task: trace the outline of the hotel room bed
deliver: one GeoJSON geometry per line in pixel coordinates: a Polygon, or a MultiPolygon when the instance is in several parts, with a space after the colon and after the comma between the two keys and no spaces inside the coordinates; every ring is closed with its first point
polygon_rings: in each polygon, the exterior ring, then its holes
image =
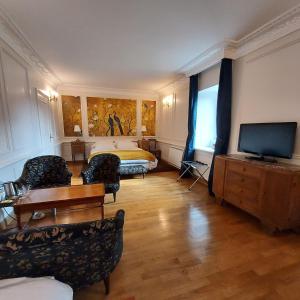
{"type": "Polygon", "coordinates": [[[91,152],[89,157],[89,161],[93,157],[99,154],[107,153],[111,153],[116,155],[120,157],[121,161],[120,170],[120,175],[125,175],[144,174],[153,169],[157,167],[157,160],[153,154],[140,148],[138,148],[136,142],[124,141],[119,142],[109,143],[95,143],[92,147],[91,152]]]}

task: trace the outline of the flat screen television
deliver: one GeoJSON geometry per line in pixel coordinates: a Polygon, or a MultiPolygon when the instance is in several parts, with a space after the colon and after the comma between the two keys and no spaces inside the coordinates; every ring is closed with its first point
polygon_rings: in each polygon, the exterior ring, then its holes
{"type": "Polygon", "coordinates": [[[282,122],[280,123],[261,123],[241,124],[240,127],[238,150],[239,152],[243,152],[255,154],[259,156],[259,158],[255,157],[248,157],[248,158],[264,160],[264,156],[268,156],[284,158],[292,158],[293,153],[294,149],[296,132],[297,128],[297,122],[282,122]]]}

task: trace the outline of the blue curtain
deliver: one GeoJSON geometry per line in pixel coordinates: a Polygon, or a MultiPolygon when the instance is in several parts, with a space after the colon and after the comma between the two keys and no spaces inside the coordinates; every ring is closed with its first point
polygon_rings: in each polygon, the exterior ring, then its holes
{"type": "MultiPolygon", "coordinates": [[[[185,161],[193,160],[195,151],[194,146],[194,142],[196,127],[197,112],[198,94],[198,79],[199,75],[197,74],[190,77],[189,96],[189,104],[188,125],[188,134],[186,142],[186,145],[182,160],[185,161]]],[[[181,165],[180,174],[186,169],[182,166],[181,165]]],[[[186,173],[184,176],[188,177],[190,175],[186,173]]]]}
{"type": "Polygon", "coordinates": [[[218,95],[217,106],[216,127],[217,133],[217,137],[216,141],[214,154],[211,166],[208,182],[208,187],[210,195],[213,195],[213,182],[214,166],[215,156],[223,154],[227,154],[229,144],[231,125],[231,113],[232,91],[232,60],[226,58],[222,60],[221,64],[218,95]]]}

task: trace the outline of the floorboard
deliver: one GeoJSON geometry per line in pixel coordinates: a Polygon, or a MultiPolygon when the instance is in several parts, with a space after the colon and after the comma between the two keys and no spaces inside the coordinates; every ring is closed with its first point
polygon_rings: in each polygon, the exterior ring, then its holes
{"type": "MultiPolygon", "coordinates": [[[[211,299],[215,300],[224,299],[300,299],[300,236],[288,231],[278,236],[270,236],[265,233],[256,219],[229,205],[222,207],[218,205],[208,195],[206,186],[198,183],[192,191],[186,190],[191,182],[188,178],[180,183],[176,182],[177,172],[150,173],[143,179],[138,177],[121,181],[121,189],[117,196],[117,202],[105,205],[105,216],[113,216],[120,207],[126,211],[126,217],[124,231],[124,252],[121,261],[111,276],[111,294],[105,298],[103,282],[99,283],[76,293],[75,300],[118,299],[126,300],[151,299],[211,299]]],[[[98,218],[99,213],[97,207],[73,212],[60,211],[55,222],[68,223],[98,218]]],[[[46,224],[54,221],[50,217],[41,221],[46,224]]],[[[109,194],[105,202],[109,202],[113,199],[109,194]]],[[[80,180],[75,179],[74,183],[80,184],[80,180]]]]}

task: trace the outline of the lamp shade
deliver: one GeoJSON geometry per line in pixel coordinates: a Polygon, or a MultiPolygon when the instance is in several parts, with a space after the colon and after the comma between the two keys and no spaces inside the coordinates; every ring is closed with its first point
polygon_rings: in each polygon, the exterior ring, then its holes
{"type": "Polygon", "coordinates": [[[74,128],[74,132],[77,133],[81,133],[81,129],[79,125],[75,125],[74,128]]]}
{"type": "Polygon", "coordinates": [[[146,132],[147,130],[147,129],[145,125],[143,125],[141,129],[142,132],[146,132]]]}

